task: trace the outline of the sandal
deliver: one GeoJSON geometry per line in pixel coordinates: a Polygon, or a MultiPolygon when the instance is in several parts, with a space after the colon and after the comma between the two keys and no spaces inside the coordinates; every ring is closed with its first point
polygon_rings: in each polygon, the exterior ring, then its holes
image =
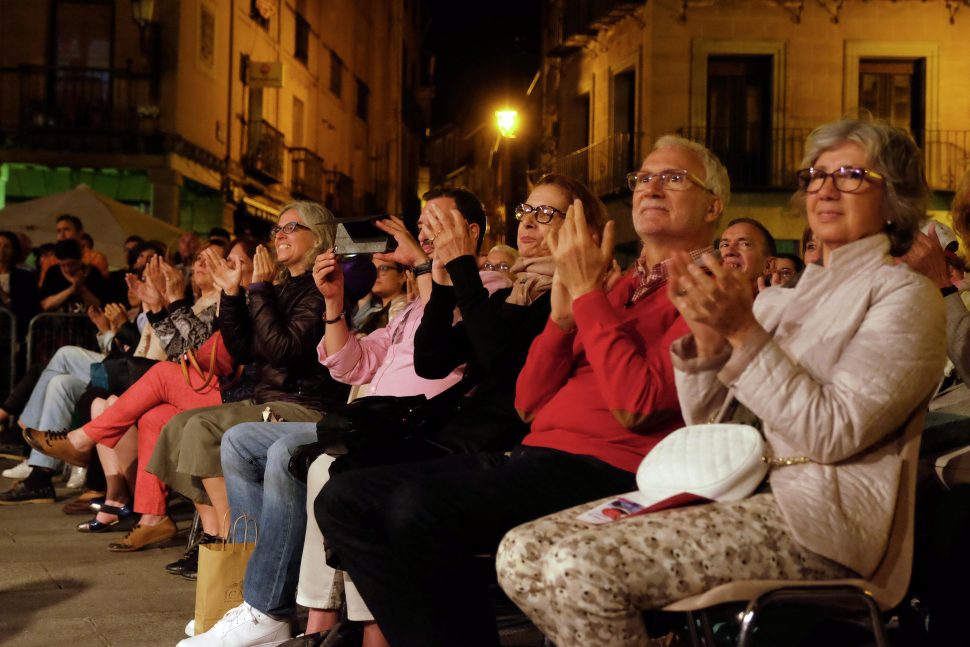
{"type": "Polygon", "coordinates": [[[78,524],[77,529],[80,532],[91,533],[98,533],[110,531],[120,531],[132,529],[136,525],[136,520],[134,512],[130,505],[126,504],[120,507],[102,504],[99,511],[105,513],[117,516],[115,521],[105,523],[105,522],[98,521],[96,517],[88,521],[78,524]]]}

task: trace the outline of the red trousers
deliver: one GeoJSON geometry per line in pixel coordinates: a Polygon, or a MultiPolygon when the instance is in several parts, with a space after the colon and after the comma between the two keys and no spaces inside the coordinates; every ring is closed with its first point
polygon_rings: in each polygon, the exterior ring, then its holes
{"type": "MultiPolygon", "coordinates": [[[[185,410],[221,404],[221,395],[218,389],[210,389],[198,394],[186,383],[180,366],[173,362],[158,362],[130,387],[109,407],[99,416],[84,426],[83,430],[94,442],[113,448],[133,424],[138,427],[138,473],[136,482],[134,507],[135,511],[143,514],[164,515],[166,511],[167,488],[156,476],[145,471],[163,427],[172,417],[185,410]]],[[[194,371],[189,371],[195,382],[202,383],[194,371]]]]}

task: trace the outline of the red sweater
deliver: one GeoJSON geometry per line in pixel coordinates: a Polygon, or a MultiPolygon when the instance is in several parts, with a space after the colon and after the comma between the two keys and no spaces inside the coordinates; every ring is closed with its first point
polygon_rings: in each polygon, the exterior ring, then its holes
{"type": "Polygon", "coordinates": [[[577,331],[564,332],[550,320],[545,329],[531,344],[526,363],[517,380],[515,405],[523,419],[532,423],[530,433],[522,440],[523,445],[550,448],[575,454],[590,455],[618,468],[634,472],[647,452],[668,433],[683,425],[674,379],[670,350],[671,343],[689,332],[687,325],[667,298],[665,286],[661,286],[629,308],[624,307],[635,289],[636,277],[623,277],[609,294],[596,290],[572,302],[577,331]]]}

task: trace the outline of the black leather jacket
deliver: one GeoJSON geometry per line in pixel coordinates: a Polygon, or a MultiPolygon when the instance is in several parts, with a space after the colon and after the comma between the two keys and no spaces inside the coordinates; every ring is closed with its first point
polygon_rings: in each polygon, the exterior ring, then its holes
{"type": "Polygon", "coordinates": [[[346,402],[350,387],[334,381],[326,368],[319,363],[316,348],[323,334],[324,300],[315,285],[309,271],[298,276],[289,278],[279,285],[257,284],[245,295],[230,296],[222,294],[218,321],[227,349],[237,362],[250,365],[254,369],[256,380],[254,397],[257,402],[286,401],[323,411],[334,405],[346,402]]]}

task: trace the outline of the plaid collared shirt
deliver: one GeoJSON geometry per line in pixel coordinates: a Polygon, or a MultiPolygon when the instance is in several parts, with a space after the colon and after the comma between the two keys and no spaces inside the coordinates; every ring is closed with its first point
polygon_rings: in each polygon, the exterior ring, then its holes
{"type": "MultiPolygon", "coordinates": [[[[640,300],[665,284],[668,278],[667,259],[649,268],[648,269],[641,259],[637,259],[635,269],[635,274],[638,280],[638,284],[626,305],[630,307],[640,300]]],[[[706,247],[689,251],[692,260],[698,264],[702,264],[701,257],[705,253],[714,253],[712,247],[706,247]]]]}

